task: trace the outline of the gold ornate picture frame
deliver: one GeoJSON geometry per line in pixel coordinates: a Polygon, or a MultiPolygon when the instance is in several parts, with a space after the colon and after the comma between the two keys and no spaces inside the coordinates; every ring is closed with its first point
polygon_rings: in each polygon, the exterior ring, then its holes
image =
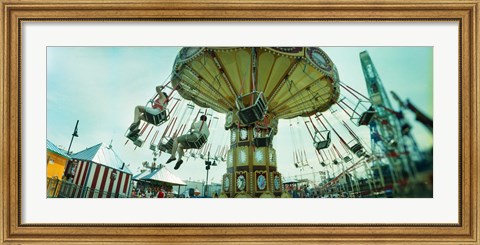
{"type": "Polygon", "coordinates": [[[431,0],[427,1],[410,0],[404,1],[395,0],[367,1],[348,0],[342,1],[317,1],[313,0],[287,1],[236,1],[230,0],[194,1],[186,0],[144,1],[44,0],[1,0],[2,63],[0,76],[1,152],[1,200],[2,204],[0,238],[2,243],[10,244],[43,243],[53,244],[86,243],[205,243],[265,243],[334,242],[355,244],[373,242],[381,243],[478,244],[478,188],[479,118],[479,61],[478,57],[479,39],[479,11],[480,4],[478,0],[468,1],[431,0]],[[25,224],[21,222],[22,210],[20,178],[22,171],[21,123],[22,119],[21,102],[21,61],[22,57],[21,42],[21,24],[32,21],[45,22],[58,22],[85,21],[89,22],[128,21],[260,21],[268,22],[281,21],[394,22],[424,21],[428,22],[445,21],[459,24],[459,136],[459,223],[455,224],[263,224],[178,224],[173,225],[129,224],[103,224],[101,220],[96,224],[25,224]]]}

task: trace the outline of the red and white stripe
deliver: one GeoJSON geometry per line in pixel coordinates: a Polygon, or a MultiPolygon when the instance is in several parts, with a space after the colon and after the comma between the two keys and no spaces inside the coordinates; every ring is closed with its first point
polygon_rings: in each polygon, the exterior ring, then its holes
{"type": "MultiPolygon", "coordinates": [[[[103,165],[91,162],[83,161],[79,161],[73,183],[77,185],[85,188],[89,188],[99,190],[98,195],[94,194],[94,191],[88,192],[86,193],[86,197],[92,198],[93,197],[102,197],[106,196],[107,198],[111,198],[111,193],[115,193],[114,197],[118,197],[120,193],[126,196],[130,186],[131,174],[126,173],[121,171],[110,168],[103,165]],[[113,181],[111,177],[113,172],[117,173],[116,179],[113,181]]],[[[77,197],[81,197],[81,193],[79,191],[77,197]]]]}

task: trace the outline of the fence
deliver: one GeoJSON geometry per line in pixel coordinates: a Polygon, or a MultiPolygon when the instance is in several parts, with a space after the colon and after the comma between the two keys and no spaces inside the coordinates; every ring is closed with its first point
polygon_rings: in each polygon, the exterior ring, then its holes
{"type": "Polygon", "coordinates": [[[47,178],[47,197],[50,198],[127,198],[126,194],[120,193],[108,192],[88,187],[81,186],[54,178],[47,178]]]}

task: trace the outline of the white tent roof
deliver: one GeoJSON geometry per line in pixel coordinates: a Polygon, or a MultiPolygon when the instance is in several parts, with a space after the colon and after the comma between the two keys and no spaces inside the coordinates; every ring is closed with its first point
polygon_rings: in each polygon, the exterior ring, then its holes
{"type": "Polygon", "coordinates": [[[180,185],[185,186],[186,184],[185,182],[181,180],[181,179],[170,172],[165,166],[161,165],[160,168],[138,179],[141,180],[152,180],[161,182],[168,183],[175,185],[180,185]]]}
{"type": "Polygon", "coordinates": [[[143,177],[150,174],[151,172],[147,170],[138,174],[134,175],[132,179],[135,180],[139,180],[143,177]]]}
{"type": "Polygon", "coordinates": [[[286,184],[298,183],[298,180],[294,179],[286,179],[281,183],[286,184]]]}
{"type": "Polygon", "coordinates": [[[133,174],[126,165],[120,158],[116,153],[111,146],[107,146],[102,143],[96,145],[79,152],[71,156],[72,159],[76,159],[80,160],[91,161],[111,168],[128,173],[129,174],[133,174]]]}

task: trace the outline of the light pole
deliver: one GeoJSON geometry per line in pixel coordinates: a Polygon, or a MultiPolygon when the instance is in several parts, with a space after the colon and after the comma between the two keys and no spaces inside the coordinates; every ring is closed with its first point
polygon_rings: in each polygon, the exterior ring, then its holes
{"type": "Polygon", "coordinates": [[[310,166],[311,170],[312,170],[313,178],[313,185],[315,188],[316,182],[316,178],[313,166],[310,166]]]}
{"type": "Polygon", "coordinates": [[[210,160],[210,152],[208,152],[207,160],[205,162],[207,174],[206,172],[206,179],[205,183],[204,196],[206,196],[208,191],[208,177],[209,171],[211,166],[217,166],[216,162],[214,159],[213,164],[210,160]]]}
{"type": "Polygon", "coordinates": [[[79,120],[77,120],[75,128],[73,133],[72,136],[69,146],[67,153],[68,155],[72,154],[70,152],[70,150],[74,137],[79,137],[78,134],[78,126],[79,120]]]}

